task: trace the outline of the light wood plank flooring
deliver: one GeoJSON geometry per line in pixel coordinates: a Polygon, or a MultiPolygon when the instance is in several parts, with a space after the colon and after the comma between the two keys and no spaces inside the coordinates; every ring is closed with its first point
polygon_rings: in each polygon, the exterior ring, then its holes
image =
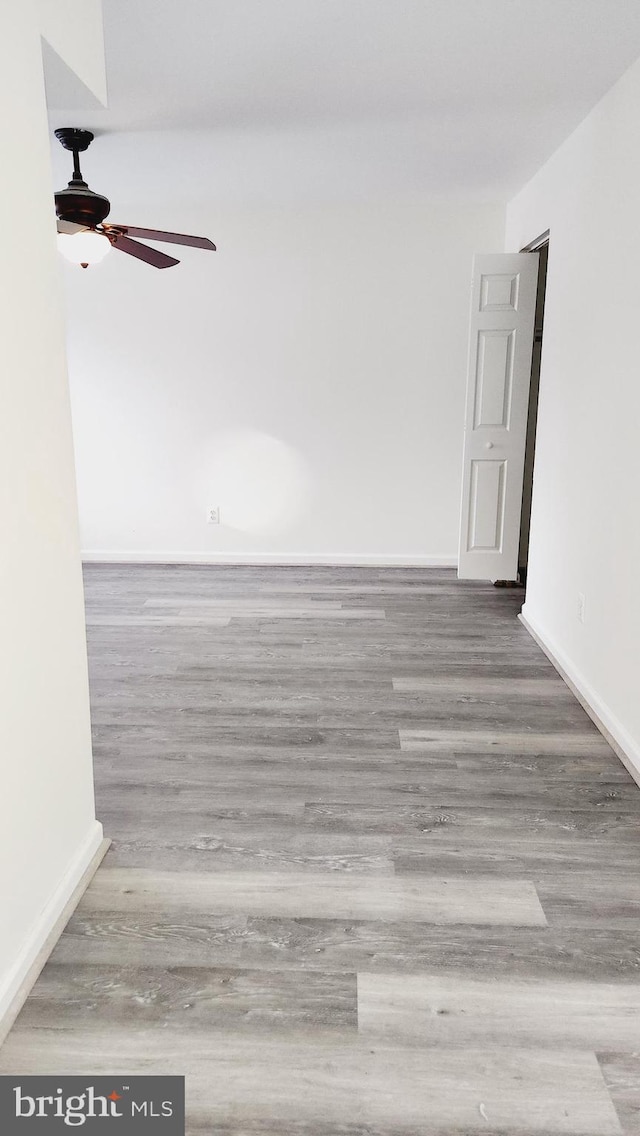
{"type": "Polygon", "coordinates": [[[518,620],[522,592],[458,582],[449,570],[91,566],[86,577],[98,814],[114,843],[0,1052],[0,1073],[186,1073],[189,1134],[219,1136],[640,1136],[640,792],[518,620]]]}

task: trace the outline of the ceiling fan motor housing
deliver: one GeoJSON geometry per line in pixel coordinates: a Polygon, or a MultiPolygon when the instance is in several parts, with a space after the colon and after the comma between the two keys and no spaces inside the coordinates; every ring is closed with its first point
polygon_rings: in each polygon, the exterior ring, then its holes
{"type": "Polygon", "coordinates": [[[106,218],[110,210],[110,203],[107,198],[90,190],[86,184],[71,181],[66,189],[55,194],[56,211],[58,219],[94,228],[106,218]]]}

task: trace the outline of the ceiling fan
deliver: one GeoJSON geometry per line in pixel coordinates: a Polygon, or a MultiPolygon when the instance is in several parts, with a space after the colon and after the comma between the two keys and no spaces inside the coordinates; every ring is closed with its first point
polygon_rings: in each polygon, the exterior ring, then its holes
{"type": "Polygon", "coordinates": [[[70,260],[84,267],[101,260],[111,248],[124,252],[160,269],[170,267],[179,263],[178,259],[131,238],[137,237],[215,251],[216,247],[211,240],[201,237],[105,222],[111,205],[107,198],[92,191],[84,180],[80,169],[79,154],[87,150],[95,135],[88,130],[73,128],[60,128],[54,132],[62,146],[73,153],[73,176],[67,188],[55,194],[55,200],[60,251],[70,260]]]}

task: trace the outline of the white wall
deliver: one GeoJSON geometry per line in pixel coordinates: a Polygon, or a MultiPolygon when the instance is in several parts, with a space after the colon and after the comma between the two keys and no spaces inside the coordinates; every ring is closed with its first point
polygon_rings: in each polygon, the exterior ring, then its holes
{"type": "Polygon", "coordinates": [[[0,637],[0,760],[2,781],[0,836],[0,1022],[60,911],[99,845],[102,832],[94,817],[85,635],[69,404],[66,373],[63,314],[51,195],[52,187],[39,29],[32,0],[21,0],[3,9],[3,34],[0,40],[0,207],[5,219],[0,276],[0,470],[2,631],[0,637]]]}
{"type": "MultiPolygon", "coordinates": [[[[504,209],[493,206],[422,201],[244,203],[241,207],[216,198],[215,183],[203,186],[198,177],[201,134],[191,156],[194,183],[189,187],[184,138],[180,158],[184,178],[182,194],[163,194],[162,161],[156,156],[156,191],[129,188],[127,200],[113,198],[113,218],[210,235],[220,246],[217,254],[185,250],[181,266],[159,272],[114,251],[97,269],[66,268],[71,379],[83,549],[95,556],[186,556],[329,560],[456,558],[471,258],[475,251],[500,249],[504,238],[504,209]],[[206,507],[219,504],[223,523],[219,528],[206,523],[206,507]]],[[[89,181],[109,195],[109,171],[104,168],[89,181]]],[[[111,148],[112,171],[119,169],[116,147],[111,148]]],[[[157,150],[168,152],[161,135],[155,135],[157,150]]],[[[149,158],[148,135],[140,145],[149,158]]]]}
{"type": "Polygon", "coordinates": [[[540,172],[511,203],[508,212],[507,248],[514,251],[550,227],[551,233],[528,584],[525,615],[640,770],[640,595],[637,578],[640,555],[639,462],[640,446],[640,372],[638,334],[640,303],[640,150],[637,144],[640,115],[640,62],[629,71],[540,172]],[[578,620],[578,593],[585,594],[585,622],[578,620]]]}

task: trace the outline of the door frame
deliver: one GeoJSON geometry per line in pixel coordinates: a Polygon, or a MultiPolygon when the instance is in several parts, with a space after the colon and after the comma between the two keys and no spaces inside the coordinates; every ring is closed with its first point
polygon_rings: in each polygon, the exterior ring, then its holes
{"type": "MultiPolygon", "coordinates": [[[[536,343],[534,338],[534,357],[532,361],[532,373],[529,398],[529,405],[525,451],[525,465],[523,483],[523,493],[521,513],[521,529],[520,552],[522,552],[523,538],[523,521],[525,506],[527,502],[527,562],[528,556],[533,484],[535,473],[535,455],[539,396],[542,366],[541,354],[539,355],[537,365],[537,375],[534,389],[534,375],[536,343]],[[535,419],[533,433],[531,433],[531,416],[535,419]],[[527,490],[527,477],[530,485],[527,490]]],[[[521,249],[522,253],[537,252],[547,248],[547,260],[545,266],[545,293],[548,279],[548,251],[550,247],[551,230],[547,229],[521,249]]],[[[519,584],[526,589],[526,564],[522,573],[523,564],[519,562],[519,584]]],[[[542,313],[542,322],[540,330],[544,329],[545,304],[542,313]]],[[[538,272],[542,272],[542,261],[538,272]]],[[[543,347],[540,342],[540,354],[543,347]]],[[[536,325],[535,332],[539,331],[536,325]]]]}
{"type": "Polygon", "coordinates": [[[550,243],[550,236],[551,230],[547,229],[539,236],[519,250],[519,251],[523,253],[539,251],[543,246],[550,243]]]}

